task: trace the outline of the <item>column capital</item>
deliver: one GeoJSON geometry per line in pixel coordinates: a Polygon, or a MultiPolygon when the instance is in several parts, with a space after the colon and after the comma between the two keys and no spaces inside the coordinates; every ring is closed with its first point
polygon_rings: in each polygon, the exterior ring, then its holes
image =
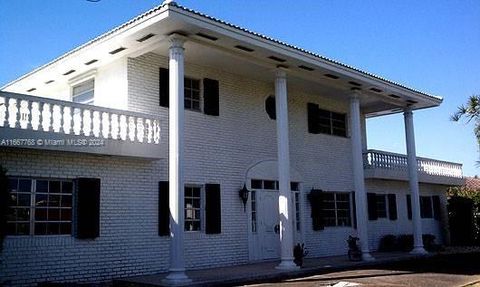
{"type": "Polygon", "coordinates": [[[278,65],[274,71],[275,73],[275,77],[278,78],[286,78],[287,76],[287,72],[288,68],[284,66],[279,65],[279,67],[278,65]]]}
{"type": "Polygon", "coordinates": [[[187,39],[188,38],[184,35],[177,33],[173,33],[168,36],[168,39],[170,43],[170,48],[179,48],[183,49],[183,46],[187,39]]]}
{"type": "Polygon", "coordinates": [[[404,116],[409,116],[413,115],[413,110],[411,106],[408,106],[404,108],[404,116]]]}
{"type": "Polygon", "coordinates": [[[349,96],[350,100],[359,100],[361,95],[361,92],[359,88],[352,88],[350,94],[349,92],[349,96]]]}

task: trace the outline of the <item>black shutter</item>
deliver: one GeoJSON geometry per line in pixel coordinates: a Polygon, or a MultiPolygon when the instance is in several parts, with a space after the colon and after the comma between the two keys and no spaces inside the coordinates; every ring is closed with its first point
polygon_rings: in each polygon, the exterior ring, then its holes
{"type": "Polygon", "coordinates": [[[368,216],[369,220],[377,220],[378,218],[377,212],[376,195],[375,193],[367,193],[368,211],[368,216]]]}
{"type": "Polygon", "coordinates": [[[407,209],[408,219],[411,220],[412,220],[412,212],[411,195],[409,194],[406,195],[407,209]]]}
{"type": "Polygon", "coordinates": [[[308,196],[308,198],[310,202],[311,207],[312,229],[315,231],[323,230],[324,228],[324,224],[323,203],[323,191],[319,190],[312,189],[308,196]]]}
{"type": "Polygon", "coordinates": [[[317,115],[318,113],[318,105],[312,103],[308,103],[307,106],[308,129],[308,132],[314,134],[318,134],[319,132],[317,115]]]}
{"type": "Polygon", "coordinates": [[[205,195],[206,201],[205,210],[206,224],[205,228],[206,234],[217,234],[221,233],[221,193],[220,184],[205,184],[205,195]]]}
{"type": "Polygon", "coordinates": [[[205,78],[204,80],[203,78],[204,96],[204,112],[205,114],[215,116],[219,116],[219,83],[217,80],[209,79],[205,78]]]}
{"type": "Polygon", "coordinates": [[[169,181],[159,181],[158,208],[158,236],[167,236],[170,234],[169,223],[170,219],[169,202],[169,181]]]}
{"type": "Polygon", "coordinates": [[[352,202],[352,213],[353,221],[352,219],[353,224],[353,228],[357,229],[357,223],[356,210],[356,206],[355,191],[353,191],[351,192],[352,202]]]}
{"type": "Polygon", "coordinates": [[[397,220],[397,210],[396,199],[396,195],[394,194],[389,194],[387,195],[388,199],[388,203],[389,219],[392,220],[397,220]]]}
{"type": "Polygon", "coordinates": [[[440,220],[441,218],[441,210],[440,197],[438,196],[432,196],[433,204],[433,216],[435,220],[440,220]]]}
{"type": "Polygon", "coordinates": [[[160,106],[165,107],[169,107],[169,70],[164,68],[160,68],[159,75],[159,102],[160,106]]]}
{"type": "Polygon", "coordinates": [[[74,234],[76,238],[83,239],[93,239],[99,236],[100,220],[99,216],[100,214],[100,191],[101,181],[97,178],[79,178],[76,180],[75,209],[75,230],[74,234]]]}

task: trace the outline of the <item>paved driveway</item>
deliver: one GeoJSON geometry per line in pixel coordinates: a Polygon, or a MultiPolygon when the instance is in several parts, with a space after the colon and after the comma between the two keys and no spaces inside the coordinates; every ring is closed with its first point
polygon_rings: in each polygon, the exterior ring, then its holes
{"type": "Polygon", "coordinates": [[[362,268],[354,270],[338,272],[324,273],[312,276],[287,280],[279,282],[272,282],[261,284],[246,285],[249,286],[297,286],[301,287],[314,286],[359,286],[355,284],[362,286],[424,286],[428,287],[461,286],[480,280],[480,253],[472,253],[470,254],[461,254],[429,258],[388,264],[368,268],[362,268]]]}

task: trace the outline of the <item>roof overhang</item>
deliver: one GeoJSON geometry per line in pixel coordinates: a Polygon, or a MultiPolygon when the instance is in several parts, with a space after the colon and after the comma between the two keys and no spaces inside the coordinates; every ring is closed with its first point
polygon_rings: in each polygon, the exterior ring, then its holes
{"type": "Polygon", "coordinates": [[[55,84],[62,81],[67,82],[71,79],[123,57],[135,57],[147,52],[158,50],[168,35],[175,33],[185,34],[194,45],[206,47],[233,58],[269,69],[281,66],[286,68],[296,84],[309,83],[318,84],[346,95],[355,90],[361,94],[362,111],[369,117],[401,112],[405,106],[410,106],[414,109],[421,109],[441,105],[442,99],[413,89],[302,49],[253,32],[186,8],[172,2],[156,7],[120,26],[98,37],[4,86],[0,90],[25,93],[38,86],[55,84]]]}

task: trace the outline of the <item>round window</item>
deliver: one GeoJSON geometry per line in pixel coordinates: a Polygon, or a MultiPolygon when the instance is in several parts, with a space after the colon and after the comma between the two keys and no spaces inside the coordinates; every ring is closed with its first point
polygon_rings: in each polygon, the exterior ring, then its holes
{"type": "Polygon", "coordinates": [[[269,118],[275,120],[276,118],[276,113],[275,98],[274,96],[270,96],[266,98],[265,103],[265,108],[267,115],[268,113],[269,118]]]}

